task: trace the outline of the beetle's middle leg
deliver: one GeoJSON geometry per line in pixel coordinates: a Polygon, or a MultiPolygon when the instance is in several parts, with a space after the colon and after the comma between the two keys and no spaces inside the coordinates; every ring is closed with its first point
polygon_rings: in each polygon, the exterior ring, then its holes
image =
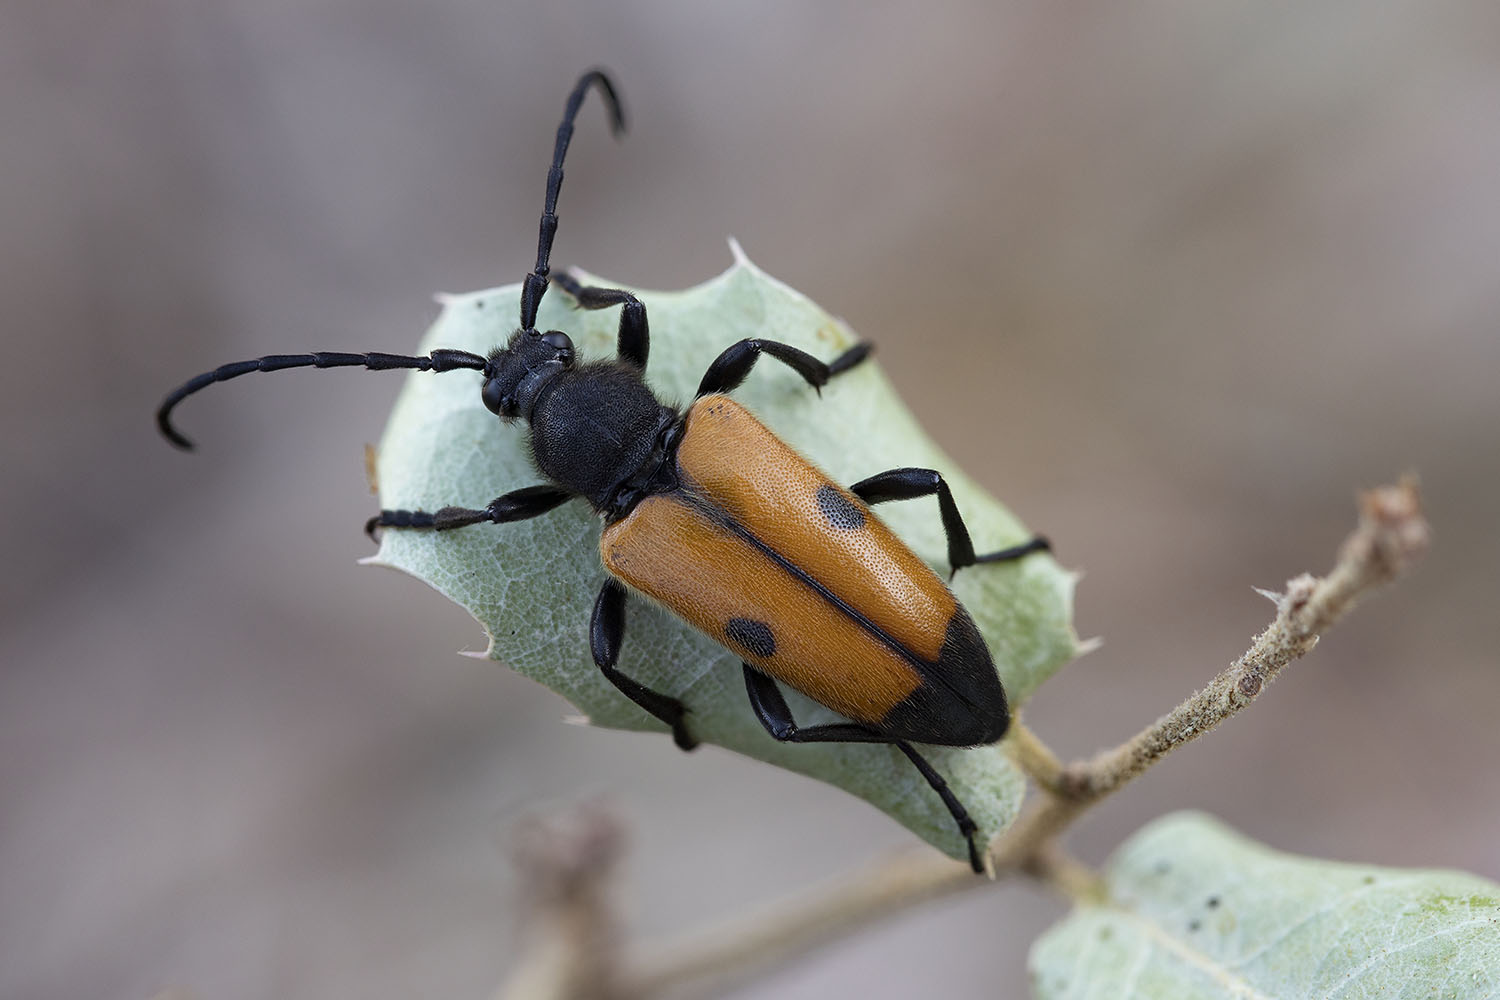
{"type": "Polygon", "coordinates": [[[574,494],[555,486],[543,484],[516,490],[498,497],[482,509],[471,509],[453,506],[444,507],[434,513],[417,510],[383,510],[365,523],[365,531],[373,540],[377,539],[377,529],[386,527],[446,530],[484,522],[505,523],[533,518],[546,513],[572,498],[574,494]]]}
{"type": "Polygon", "coordinates": [[[901,468],[878,474],[854,484],[850,490],[870,505],[891,501],[912,499],[937,494],[941,518],[948,544],[949,561],[953,573],[970,565],[1014,560],[1035,552],[1050,551],[1050,543],[1044,536],[1036,536],[1024,543],[988,553],[976,554],[969,533],[946,482],[938,472],[929,469],[901,468]]]}
{"type": "Polygon", "coordinates": [[[590,623],[590,644],[594,661],[606,678],[625,695],[650,714],[670,727],[675,744],[684,751],[692,751],[699,744],[685,726],[686,707],[679,699],[656,692],[619,671],[616,667],[624,635],[627,590],[613,578],[604,583],[595,603],[590,623]]]}
{"type": "Polygon", "coordinates": [[[865,743],[894,745],[907,757],[942,800],[967,842],[971,866],[976,873],[983,873],[984,867],[976,839],[978,831],[977,825],[942,776],[907,742],[856,723],[837,723],[799,728],[774,679],[746,663],[743,667],[748,696],[757,717],[772,737],[781,742],[802,743],[836,742],[865,743]]]}

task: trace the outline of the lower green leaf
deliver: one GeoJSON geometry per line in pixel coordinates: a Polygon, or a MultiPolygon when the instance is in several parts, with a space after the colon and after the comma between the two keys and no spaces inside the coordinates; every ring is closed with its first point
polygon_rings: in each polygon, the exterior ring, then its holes
{"type": "Polygon", "coordinates": [[[1500,885],[1462,872],[1381,868],[1303,858],[1278,852],[1252,842],[1203,814],[1179,813],[1150,824],[1119,849],[1107,872],[1108,903],[1080,906],[1033,946],[1030,962],[1035,994],[1044,998],[1339,998],[1493,998],[1500,994],[1500,885]]]}
{"type": "MultiPolygon", "coordinates": [[[[588,627],[591,605],[605,577],[598,554],[599,520],[578,500],[540,518],[501,526],[481,525],[443,533],[387,530],[373,562],[401,569],[424,580],[472,612],[490,636],[488,654],[555,690],[601,727],[663,730],[602,677],[589,654],[588,627]]],[[[766,734],[747,703],[738,657],[661,609],[638,597],[631,601],[620,670],[650,687],[680,699],[690,708],[689,725],[696,738],[830,782],[866,799],[954,857],[966,857],[966,846],[939,799],[898,751],[881,745],[780,745],[766,734]]],[[[760,364],[735,395],[784,439],[841,482],[849,483],[896,466],[926,466],[944,472],[980,551],[1016,544],[1032,534],[962,473],[924,435],[875,362],[868,362],[832,380],[820,397],[779,364],[760,364]]],[[[499,494],[540,481],[528,458],[525,426],[503,427],[481,403],[478,373],[412,374],[398,401],[379,449],[378,476],[383,507],[434,510],[447,505],[482,507],[499,494]]],[[[776,338],[827,360],[857,340],[842,323],[741,257],[720,277],[681,293],[638,292],[649,310],[652,340],[647,380],[664,401],[689,401],[708,364],[727,346],[746,337],[776,338]]],[[[1078,649],[1070,621],[1074,575],[1043,554],[1012,564],[973,567],[958,575],[954,588],[985,636],[1013,703],[1018,704],[1078,649]]],[[[1025,780],[1000,748],[930,749],[930,758],[988,836],[1000,832],[1015,818],[1025,780]]],[[[443,312],[420,348],[450,347],[482,353],[505,341],[515,325],[519,285],[443,299],[443,312]]],[[[537,327],[569,332],[582,359],[613,356],[618,310],[580,311],[556,288],[543,301],[537,327]]],[[[926,560],[940,566],[947,552],[935,500],[883,505],[879,515],[926,560]]],[[[800,725],[836,720],[829,711],[788,690],[788,701],[800,725]]]]}

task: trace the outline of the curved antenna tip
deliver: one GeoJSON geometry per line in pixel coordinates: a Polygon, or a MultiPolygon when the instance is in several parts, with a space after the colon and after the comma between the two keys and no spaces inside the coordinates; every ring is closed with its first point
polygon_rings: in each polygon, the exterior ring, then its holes
{"type": "Polygon", "coordinates": [[[175,447],[184,452],[193,452],[196,447],[194,442],[183,435],[173,427],[166,413],[157,413],[157,427],[162,436],[175,447]]]}
{"type": "Polygon", "coordinates": [[[597,83],[605,102],[609,116],[611,132],[617,138],[625,133],[628,126],[626,112],[618,90],[613,81],[613,75],[603,66],[596,66],[589,69],[580,80],[581,86],[591,82],[597,83]]]}

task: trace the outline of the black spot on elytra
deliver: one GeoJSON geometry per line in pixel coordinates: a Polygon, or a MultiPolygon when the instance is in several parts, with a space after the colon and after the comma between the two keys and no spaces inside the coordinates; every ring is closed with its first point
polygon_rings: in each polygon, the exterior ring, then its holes
{"type": "Polygon", "coordinates": [[[773,632],[765,622],[742,618],[731,618],[725,626],[726,637],[731,643],[755,657],[764,658],[773,656],[776,646],[773,632]]]}
{"type": "Polygon", "coordinates": [[[830,524],[836,528],[846,530],[857,530],[865,526],[865,515],[859,508],[834,487],[826,483],[819,486],[816,492],[816,500],[821,511],[830,524]]]}

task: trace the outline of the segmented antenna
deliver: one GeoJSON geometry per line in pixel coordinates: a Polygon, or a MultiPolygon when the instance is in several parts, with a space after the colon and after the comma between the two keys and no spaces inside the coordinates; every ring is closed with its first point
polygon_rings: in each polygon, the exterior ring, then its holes
{"type": "MultiPolygon", "coordinates": [[[[166,395],[156,414],[158,429],[174,446],[190,451],[194,444],[171,425],[171,411],[184,399],[210,385],[254,372],[270,372],[299,367],[327,368],[362,367],[371,370],[409,369],[440,372],[463,369],[487,371],[489,364],[485,358],[462,350],[438,349],[425,358],[374,352],[365,354],[332,352],[291,355],[275,355],[227,364],[193,378],[166,395]]],[[[536,267],[525,279],[521,297],[521,326],[533,330],[539,303],[548,286],[549,258],[557,226],[556,206],[563,177],[563,163],[574,129],[574,121],[590,87],[596,87],[605,102],[614,135],[622,134],[626,126],[623,108],[612,82],[602,70],[594,69],[582,75],[570,95],[557,134],[540,226],[536,267]]]]}
{"type": "Polygon", "coordinates": [[[174,407],[188,396],[210,385],[254,372],[270,372],[299,367],[329,368],[344,367],[363,367],[370,370],[410,369],[439,372],[462,369],[485,371],[488,362],[484,357],[461,350],[439,349],[426,358],[372,352],[363,354],[332,352],[321,352],[297,355],[274,355],[252,360],[226,364],[197,376],[175,389],[166,396],[158,409],[156,417],[159,431],[173,444],[182,450],[193,450],[194,444],[172,426],[170,416],[174,407]]]}
{"type": "Polygon", "coordinates": [[[549,259],[558,223],[556,208],[563,177],[563,163],[574,129],[574,121],[590,86],[597,87],[609,111],[612,133],[619,137],[626,129],[625,114],[617,92],[608,76],[601,69],[594,69],[582,75],[569,97],[562,121],[558,128],[552,164],[548,172],[546,196],[540,222],[537,261],[534,269],[524,280],[521,297],[520,314],[521,327],[527,330],[534,329],[537,311],[543,295],[548,287],[549,259]]]}

